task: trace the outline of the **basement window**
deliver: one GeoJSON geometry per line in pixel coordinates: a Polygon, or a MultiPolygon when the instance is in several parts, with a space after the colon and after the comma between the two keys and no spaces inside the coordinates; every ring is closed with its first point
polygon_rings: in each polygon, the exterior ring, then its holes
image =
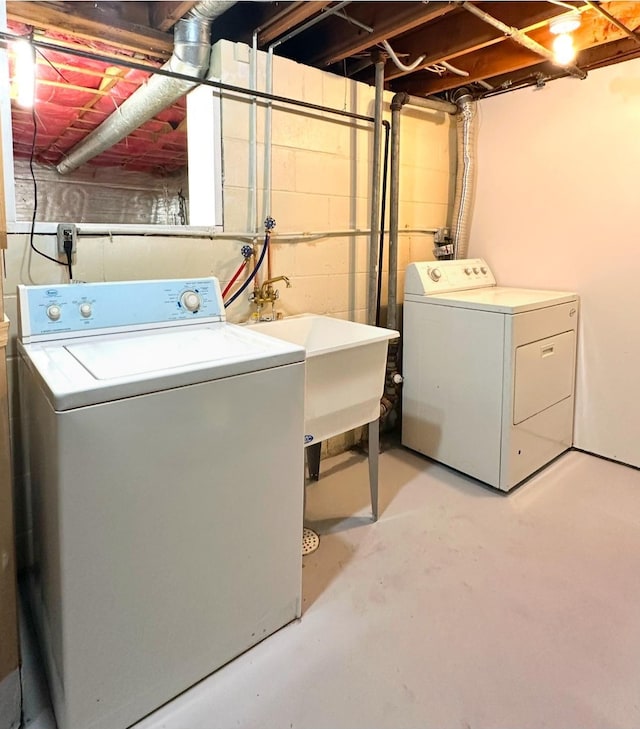
{"type": "MultiPolygon", "coordinates": [[[[14,53],[0,49],[0,88],[11,91],[0,95],[0,113],[8,232],[30,232],[35,207],[36,212],[35,233],[53,233],[60,222],[76,223],[82,232],[145,233],[209,233],[222,227],[222,152],[219,90],[209,86],[199,86],[123,139],[74,170],[60,175],[55,166],[94,129],[101,125],[149,74],[120,66],[73,56],[62,47],[59,51],[36,52],[38,78],[34,109],[23,109],[13,102],[14,53]]],[[[11,32],[21,33],[20,29],[9,28],[11,32]]]]}

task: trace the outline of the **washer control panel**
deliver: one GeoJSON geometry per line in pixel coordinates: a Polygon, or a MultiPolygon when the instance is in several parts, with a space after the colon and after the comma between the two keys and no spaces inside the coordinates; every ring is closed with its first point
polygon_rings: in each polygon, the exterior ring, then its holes
{"type": "Polygon", "coordinates": [[[134,329],[193,322],[197,320],[224,321],[225,317],[219,282],[216,278],[188,279],[47,285],[18,285],[20,336],[24,342],[33,338],[53,338],[69,336],[80,336],[84,333],[127,331],[134,329]]]}
{"type": "Polygon", "coordinates": [[[482,259],[464,259],[441,261],[416,262],[408,265],[405,274],[405,294],[416,295],[430,295],[477,288],[482,288],[496,285],[496,280],[486,262],[482,259]]]}

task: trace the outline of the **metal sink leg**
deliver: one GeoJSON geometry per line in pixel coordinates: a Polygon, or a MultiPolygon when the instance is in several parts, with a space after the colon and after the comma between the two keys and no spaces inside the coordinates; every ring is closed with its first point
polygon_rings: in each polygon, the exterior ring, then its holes
{"type": "Polygon", "coordinates": [[[379,420],[376,419],[368,424],[368,455],[369,477],[371,500],[371,504],[374,523],[378,518],[378,469],[379,447],[379,420]]]}

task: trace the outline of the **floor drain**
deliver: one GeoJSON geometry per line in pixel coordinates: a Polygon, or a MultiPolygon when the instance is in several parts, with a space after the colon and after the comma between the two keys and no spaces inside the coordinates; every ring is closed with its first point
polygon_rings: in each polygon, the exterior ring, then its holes
{"type": "Polygon", "coordinates": [[[302,549],[302,556],[307,555],[313,552],[318,548],[319,544],[319,535],[311,529],[305,527],[303,528],[302,549]]]}

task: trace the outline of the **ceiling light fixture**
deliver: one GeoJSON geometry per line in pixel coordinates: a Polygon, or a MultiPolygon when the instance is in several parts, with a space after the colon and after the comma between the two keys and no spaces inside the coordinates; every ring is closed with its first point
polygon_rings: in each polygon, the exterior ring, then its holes
{"type": "Polygon", "coordinates": [[[571,63],[576,58],[576,50],[573,44],[573,40],[571,33],[577,29],[581,23],[580,14],[576,11],[566,14],[553,19],[549,26],[550,30],[555,36],[552,46],[556,62],[560,65],[565,66],[571,63]]]}
{"type": "Polygon", "coordinates": [[[14,76],[13,80],[16,103],[23,108],[32,108],[34,103],[36,75],[35,53],[32,45],[27,39],[22,39],[10,44],[14,55],[14,76]]]}

